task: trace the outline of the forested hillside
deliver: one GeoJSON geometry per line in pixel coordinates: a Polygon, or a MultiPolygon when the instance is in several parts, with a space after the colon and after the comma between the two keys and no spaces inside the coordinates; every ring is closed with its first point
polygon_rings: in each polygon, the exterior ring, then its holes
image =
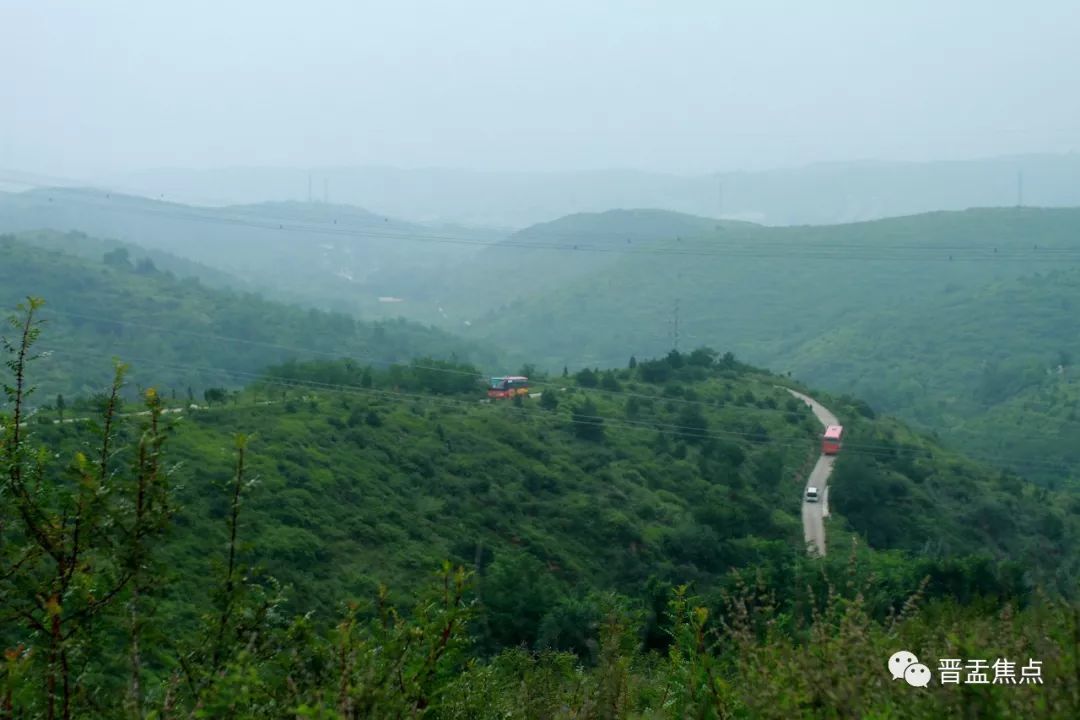
{"type": "MultiPolygon", "coordinates": [[[[440,331],[399,320],[367,323],[346,315],[303,309],[267,300],[260,295],[210,288],[189,277],[182,279],[157,267],[152,257],[135,255],[125,247],[114,248],[96,259],[82,258],[25,243],[13,236],[0,236],[0,302],[10,308],[30,294],[42,294],[50,299],[41,315],[48,320],[49,333],[43,347],[49,354],[36,370],[41,390],[34,403],[51,402],[56,393],[91,394],[103,391],[110,378],[109,357],[120,356],[137,363],[131,379],[133,385],[156,384],[168,395],[187,400],[189,390],[198,399],[207,388],[242,386],[262,369],[288,359],[351,356],[382,364],[428,355],[490,363],[493,354],[440,331]]],[[[89,239],[73,238],[82,247],[89,247],[89,239]]]]}
{"type": "MultiPolygon", "coordinates": [[[[678,341],[725,346],[754,362],[839,392],[855,391],[879,410],[898,413],[983,456],[1014,460],[1016,469],[1031,472],[1032,460],[1059,466],[1040,478],[1062,480],[1061,466],[1075,466],[1075,443],[1039,419],[1048,412],[1069,419],[1070,393],[1068,367],[1077,351],[1072,305],[1077,295],[1072,267],[1080,257],[1080,211],[1015,208],[939,213],[842,226],[777,228],[735,224],[695,236],[638,243],[606,268],[531,296],[520,296],[475,321],[470,330],[550,366],[616,363],[628,351],[658,354],[678,341]],[[1014,442],[1016,427],[1042,428],[1014,442]]],[[[574,250],[562,250],[567,265],[577,261],[574,250]]]]}
{"type": "Polygon", "coordinates": [[[396,309],[384,313],[379,297],[396,297],[416,301],[418,275],[439,271],[451,259],[459,259],[479,242],[502,239],[502,232],[470,228],[419,225],[388,218],[353,206],[318,203],[280,202],[228,207],[201,207],[89,189],[49,188],[14,194],[0,193],[0,232],[21,232],[42,230],[79,231],[162,251],[214,268],[237,278],[244,288],[254,288],[266,296],[333,310],[374,317],[396,316],[396,309]],[[446,234],[456,239],[453,244],[439,241],[446,234]]]}
{"type": "Polygon", "coordinates": [[[251,292],[257,289],[234,276],[211,267],[162,250],[150,249],[133,243],[112,239],[92,236],[79,231],[60,232],[53,230],[39,230],[18,233],[15,239],[25,244],[78,257],[98,263],[110,252],[116,259],[124,253],[114,253],[120,250],[126,253],[129,263],[136,266],[142,265],[144,270],[154,269],[184,279],[194,278],[211,287],[251,292]]]}
{"type": "MultiPolygon", "coordinates": [[[[514,233],[504,240],[482,249],[450,269],[430,277],[427,295],[437,302],[439,314],[430,313],[430,319],[456,331],[464,331],[463,320],[473,321],[492,309],[505,308],[516,300],[555,293],[571,282],[588,282],[596,274],[616,266],[625,253],[632,252],[643,243],[647,246],[684,236],[695,237],[723,227],[741,227],[747,224],[658,210],[638,209],[573,215],[534,225],[514,233]]],[[[411,305],[401,309],[407,314],[418,312],[421,308],[411,305]]],[[[517,342],[511,337],[508,344],[513,345],[517,342]]]]}
{"type": "MultiPolygon", "coordinates": [[[[231,436],[238,430],[250,435],[248,469],[259,478],[259,489],[245,501],[245,527],[255,539],[250,555],[292,589],[295,608],[331,613],[336,598],[374,592],[381,581],[402,592],[414,591],[444,558],[480,569],[491,598],[514,605],[491,631],[495,645],[560,643],[544,634],[563,632],[563,612],[579,609],[593,591],[613,590],[644,601],[643,588],[693,582],[700,591],[718,590],[731,569],[755,569],[777,578],[802,555],[801,486],[818,450],[820,427],[807,408],[778,386],[782,379],[703,350],[639,363],[634,370],[587,371],[539,382],[545,395],[519,403],[486,403],[475,367],[425,360],[381,369],[348,360],[280,365],[244,391],[177,420],[169,451],[182,467],[172,479],[179,489],[181,537],[169,564],[178,570],[179,595],[222,539],[215,531],[228,499],[216,490],[229,484],[231,436]]],[[[833,483],[831,542],[842,549],[846,535],[860,536],[875,551],[909,553],[911,563],[897,588],[913,589],[920,573],[939,571],[933,593],[1024,592],[1033,584],[1067,590],[1077,576],[1075,501],[962,459],[890,420],[867,417],[865,405],[830,398],[843,415],[849,438],[833,483]],[[953,561],[967,557],[978,558],[967,572],[953,561]]],[[[58,441],[84,435],[77,423],[38,431],[58,441]]]]}
{"type": "Polygon", "coordinates": [[[882,311],[878,316],[842,325],[804,344],[792,360],[801,377],[812,377],[827,387],[844,387],[876,406],[938,430],[943,438],[984,457],[997,457],[1028,475],[1055,485],[1080,468],[1080,405],[1080,390],[1075,363],[1080,354],[1077,313],[1080,308],[1080,270],[1066,262],[1063,268],[1016,279],[991,283],[968,292],[948,288],[909,306],[882,311]]]}
{"type": "MultiPolygon", "coordinates": [[[[740,223],[683,237],[657,233],[651,241],[624,250],[618,261],[599,273],[494,310],[475,324],[477,333],[504,336],[508,327],[525,322],[534,332],[512,337],[516,345],[541,353],[553,367],[589,356],[610,365],[626,350],[613,339],[616,334],[634,338],[643,351],[661,352],[671,344],[675,302],[679,302],[680,335],[689,341],[720,340],[753,358],[776,363],[783,371],[800,345],[827,330],[871,317],[878,311],[916,303],[929,296],[975,289],[995,280],[1012,278],[1057,268],[1080,253],[1080,210],[988,209],[954,213],[939,213],[838,226],[775,228],[740,223]]],[[[577,262],[574,250],[565,243],[562,249],[566,264],[577,262]]]]}
{"type": "MultiPolygon", "coordinates": [[[[94,428],[82,422],[54,424],[46,413],[21,426],[19,384],[11,383],[3,450],[5,557],[16,571],[0,577],[0,597],[14,612],[0,630],[9,658],[2,678],[19,708],[42,702],[51,681],[64,702],[86,710],[135,703],[171,714],[179,707],[204,707],[214,716],[272,717],[314,708],[368,707],[379,718],[425,707],[435,717],[491,717],[526,692],[528,713],[567,703],[591,717],[630,717],[649,708],[675,718],[688,712],[781,715],[821,700],[814,683],[861,677],[858,708],[902,707],[919,718],[961,702],[940,691],[911,705],[873,667],[900,634],[915,647],[937,651],[1039,653],[1055,681],[1042,695],[992,693],[968,702],[987,708],[1069,707],[1076,652],[1066,641],[1076,622],[1054,598],[1076,592],[1076,502],[970,462],[845,398],[822,398],[842,416],[850,434],[836,472],[828,561],[807,560],[797,516],[804,473],[817,453],[820,428],[805,407],[777,386],[786,380],[701,348],[614,370],[582,370],[568,377],[538,378],[542,396],[513,403],[480,403],[475,368],[427,360],[381,369],[343,360],[280,365],[225,404],[168,417],[168,397],[147,392],[148,416],[114,415],[132,409],[103,398],[105,452],[90,451],[94,428]],[[68,665],[49,665],[46,652],[79,659],[82,679],[70,689],[68,665]],[[812,665],[795,662],[809,642],[826,661],[812,665]],[[451,562],[429,592],[431,573],[444,559],[451,562]],[[62,459],[30,461],[40,445],[62,459]],[[40,633],[52,612],[59,634],[40,633]],[[609,702],[617,708],[600,716],[588,708],[609,702]],[[1008,627],[989,625],[1000,610],[1008,627]]],[[[42,361],[19,362],[15,339],[14,376],[31,379],[42,361]]]]}
{"type": "MultiPolygon", "coordinates": [[[[492,631],[498,644],[561,644],[549,634],[566,631],[564,612],[579,612],[593,590],[612,590],[644,600],[642,588],[693,582],[700,592],[718,589],[732,568],[754,569],[779,578],[803,551],[799,513],[806,470],[819,451],[820,425],[803,405],[776,386],[780,379],[703,351],[638,364],[635,370],[587,372],[542,383],[546,396],[521,403],[479,403],[475,370],[418,363],[383,373],[348,362],[282,366],[236,401],[236,410],[197,414],[176,434],[172,452],[196,473],[183,484],[195,490],[227,480],[229,465],[204,460],[227,455],[228,426],[255,433],[250,468],[260,476],[261,490],[248,506],[252,531],[260,540],[254,555],[313,600],[374,589],[379,580],[398,588],[415,588],[426,570],[445,558],[482,568],[490,601],[513,604],[492,631]],[[260,399],[276,399],[276,405],[242,408],[260,399]]],[[[937,573],[933,594],[978,594],[981,572],[988,572],[995,592],[1020,592],[1034,584],[1065,590],[1078,578],[1076,499],[1046,491],[943,450],[892,420],[867,418],[861,405],[834,400],[847,425],[846,452],[833,481],[832,543],[843,549],[848,533],[862,537],[874,550],[910,552],[909,583],[921,572],[937,573]],[[982,558],[970,576],[952,561],[969,556],[982,558]]],[[[188,500],[193,529],[224,509],[198,490],[188,500]]],[[[189,561],[209,552],[210,529],[195,532],[189,561]]]]}

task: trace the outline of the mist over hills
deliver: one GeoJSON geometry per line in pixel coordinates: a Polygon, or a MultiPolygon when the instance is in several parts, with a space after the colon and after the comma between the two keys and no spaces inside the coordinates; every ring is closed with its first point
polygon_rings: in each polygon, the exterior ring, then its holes
{"type": "Polygon", "coordinates": [[[549,249],[543,287],[507,283],[489,311],[475,319],[464,335],[493,342],[547,368],[618,365],[627,362],[628,348],[638,355],[660,353],[678,343],[732,349],[739,357],[838,392],[849,392],[870,401],[875,407],[941,432],[963,448],[1021,462],[1035,459],[1059,464],[1057,468],[1034,473],[1053,483],[1063,480],[1062,466],[1075,467],[1076,384],[1071,366],[1080,352],[1075,333],[1076,261],[1080,256],[1080,209],[986,208],[957,212],[942,212],[835,226],[769,227],[748,224],[708,227],[695,234],[657,233],[654,241],[636,243],[584,276],[573,269],[580,253],[549,249]],[[1032,433],[1014,433],[1016,427],[1032,427],[1032,433]]]}
{"type": "Polygon", "coordinates": [[[510,172],[445,169],[403,169],[382,167],[270,168],[243,167],[207,170],[167,168],[99,178],[101,183],[145,195],[204,205],[220,205],[312,197],[364,206],[381,213],[421,221],[436,221],[502,227],[522,227],[578,212],[599,212],[615,208],[649,207],[700,215],[748,220],[772,225],[840,223],[930,211],[1006,205],[1064,206],[1080,204],[1080,154],[1027,155],[944,162],[904,162],[876,161],[833,163],[755,172],[726,172],[689,176],[632,170],[605,170],[566,172],[510,172]]]}
{"type": "MultiPolygon", "coordinates": [[[[239,428],[259,439],[249,467],[264,485],[244,498],[245,559],[272,568],[283,612],[300,614],[320,634],[344,599],[397,588],[387,601],[407,601],[441,559],[475,568],[477,624],[460,630],[476,648],[476,667],[496,667],[510,647],[589,658],[608,597],[641,613],[638,637],[667,639],[665,605],[678,583],[693,582],[709,612],[752,571],[780,601],[780,614],[807,613],[802,579],[815,578],[811,596],[865,576],[870,628],[887,622],[913,592],[942,608],[985,609],[989,623],[1044,591],[1072,597],[1076,585],[1077,481],[1072,437],[1077,427],[1071,313],[1078,277],[1060,268],[1080,258],[1078,209],[996,208],[931,213],[847,225],[778,227],[651,209],[575,214],[512,233],[410,224],[348,206],[283,201],[214,209],[85,191],[39,191],[0,197],[0,227],[104,227],[113,239],[43,230],[1,237],[0,292],[9,307],[29,292],[46,296],[42,363],[35,363],[34,440],[67,455],[87,446],[87,426],[72,417],[95,412],[112,354],[135,363],[134,390],[153,384],[175,418],[168,444],[181,510],[160,553],[171,583],[156,615],[169,632],[191,638],[211,606],[202,582],[224,542],[230,435],[239,428]],[[806,469],[819,451],[820,423],[782,388],[789,368],[838,392],[812,391],[844,420],[846,445],[830,482],[830,548],[852,550],[805,558],[797,513],[806,469]],[[545,392],[516,402],[485,402],[479,375],[519,368],[545,392]],[[359,322],[378,292],[403,294],[383,310],[439,323],[458,335],[405,321],[359,322]],[[853,392],[942,432],[940,440],[877,413],[853,392]],[[292,297],[310,306],[343,302],[351,314],[318,312],[263,300],[253,292],[292,297]],[[772,373],[738,361],[731,350],[773,366],[772,373]],[[248,291],[214,289],[178,275],[248,291]]],[[[109,646],[98,658],[102,676],[115,676],[125,654],[109,646]]],[[[136,438],[142,416],[123,417],[122,436],[136,438]]],[[[295,635],[278,634],[279,647],[295,647],[295,635]]]]}
{"type": "Polygon", "coordinates": [[[0,305],[9,310],[30,296],[45,298],[41,316],[48,321],[49,332],[35,381],[41,388],[33,403],[50,402],[57,392],[71,396],[91,396],[106,387],[111,376],[110,357],[137,365],[128,380],[143,387],[154,386],[182,398],[189,387],[200,399],[205,388],[240,386],[270,364],[303,358],[352,357],[380,366],[426,356],[465,359],[494,364],[494,353],[442,331],[399,320],[366,323],[346,314],[321,312],[267,300],[261,295],[225,287],[211,287],[199,281],[203,268],[153,251],[76,234],[37,233],[0,236],[0,305]]]}
{"type": "Polygon", "coordinates": [[[90,189],[52,188],[0,195],[0,232],[21,232],[49,229],[63,232],[78,231],[131,243],[176,255],[232,275],[240,286],[278,298],[338,311],[382,316],[379,297],[401,295],[417,272],[434,271],[471,250],[473,243],[501,239],[501,233],[469,228],[418,225],[375,214],[354,206],[277,202],[218,208],[198,207],[90,189]],[[423,236],[433,240],[420,244],[408,240],[423,236]],[[438,242],[444,236],[453,236],[454,243],[438,242]]]}
{"type": "Polygon", "coordinates": [[[1013,459],[1013,467],[1054,485],[1065,478],[1056,468],[1077,461],[1070,437],[1077,420],[1072,365],[1080,350],[1069,330],[1076,286],[1067,266],[1076,258],[1080,218],[1076,209],[990,208],[934,213],[831,226],[773,227],[653,209],[578,213],[513,232],[409,223],[346,205],[286,202],[205,208],[87,190],[59,189],[0,195],[0,232],[52,227],[68,232],[22,234],[24,241],[99,262],[103,254],[122,248],[180,277],[198,277],[204,284],[377,319],[401,317],[442,327],[469,342],[502,350],[508,373],[527,363],[549,369],[623,365],[629,354],[661,354],[677,343],[710,345],[838,392],[849,392],[955,442],[968,451],[1013,459]],[[1019,423],[1043,429],[1021,437],[1000,432],[1019,423]],[[1033,457],[1055,465],[1032,470],[1022,464],[1033,457]],[[115,240],[104,240],[69,230],[79,227],[115,240]]]}

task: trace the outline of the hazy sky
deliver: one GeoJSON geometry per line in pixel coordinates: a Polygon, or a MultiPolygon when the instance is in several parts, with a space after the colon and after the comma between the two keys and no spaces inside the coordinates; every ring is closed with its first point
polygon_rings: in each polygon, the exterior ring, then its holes
{"type": "Polygon", "coordinates": [[[237,165],[325,166],[369,164],[529,170],[628,168],[684,172],[762,168],[849,159],[949,159],[1026,152],[1080,151],[1080,11],[1075,0],[1017,2],[933,0],[631,2],[624,0],[450,2],[395,0],[382,2],[141,0],[0,0],[0,166],[59,176],[84,176],[163,166],[210,167],[237,165]]]}

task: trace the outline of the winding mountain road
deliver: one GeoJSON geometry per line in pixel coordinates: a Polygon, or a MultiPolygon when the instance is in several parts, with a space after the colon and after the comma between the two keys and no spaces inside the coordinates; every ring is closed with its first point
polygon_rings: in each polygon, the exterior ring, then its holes
{"type": "MultiPolygon", "coordinates": [[[[836,456],[821,454],[807,480],[805,487],[817,487],[819,496],[819,502],[807,502],[805,488],[803,489],[802,516],[805,542],[811,553],[824,557],[826,553],[826,537],[823,519],[828,516],[828,480],[835,464],[836,456]]],[[[823,426],[836,425],[840,424],[836,416],[829,410],[809,396],[789,388],[783,387],[788,392],[808,405],[823,426]]],[[[201,410],[209,408],[192,404],[188,407],[167,408],[162,410],[163,414],[184,412],[186,410],[201,410]]],[[[52,424],[65,424],[77,422],[85,422],[91,418],[79,418],[54,419],[52,424]]],[[[141,416],[150,414],[148,410],[139,412],[121,414],[121,416],[141,416]]],[[[261,405],[273,404],[273,400],[255,403],[261,405]]],[[[529,393],[530,398],[539,397],[541,393],[529,393]]],[[[22,422],[19,426],[26,426],[29,422],[22,422]]],[[[485,399],[480,402],[491,402],[485,399]]]]}
{"type": "MultiPolygon", "coordinates": [[[[813,552],[823,557],[826,553],[826,538],[824,524],[824,518],[828,516],[828,482],[837,456],[821,454],[816,463],[807,481],[806,487],[818,487],[819,502],[808,502],[803,491],[802,515],[805,541],[808,545],[813,544],[813,552]]],[[[789,388],[784,389],[810,406],[814,414],[824,426],[840,424],[836,416],[830,411],[812,398],[789,388]]]]}

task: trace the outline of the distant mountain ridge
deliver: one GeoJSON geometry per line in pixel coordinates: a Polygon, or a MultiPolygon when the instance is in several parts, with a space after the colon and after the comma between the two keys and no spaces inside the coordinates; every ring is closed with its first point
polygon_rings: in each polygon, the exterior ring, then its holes
{"type": "Polygon", "coordinates": [[[200,204],[225,204],[304,198],[311,177],[317,188],[327,188],[332,200],[364,206],[381,213],[418,220],[518,228],[579,212],[599,212],[614,208],[648,207],[700,215],[748,220],[772,225],[840,223],[940,210],[955,210],[985,206],[1080,206],[1080,153],[1017,156],[942,162],[865,161],[816,164],[803,167],[751,172],[724,172],[686,176],[631,170],[608,170],[565,172],[493,172],[441,169],[401,169],[380,167],[177,169],[160,169],[103,178],[99,181],[144,194],[200,204]]]}

